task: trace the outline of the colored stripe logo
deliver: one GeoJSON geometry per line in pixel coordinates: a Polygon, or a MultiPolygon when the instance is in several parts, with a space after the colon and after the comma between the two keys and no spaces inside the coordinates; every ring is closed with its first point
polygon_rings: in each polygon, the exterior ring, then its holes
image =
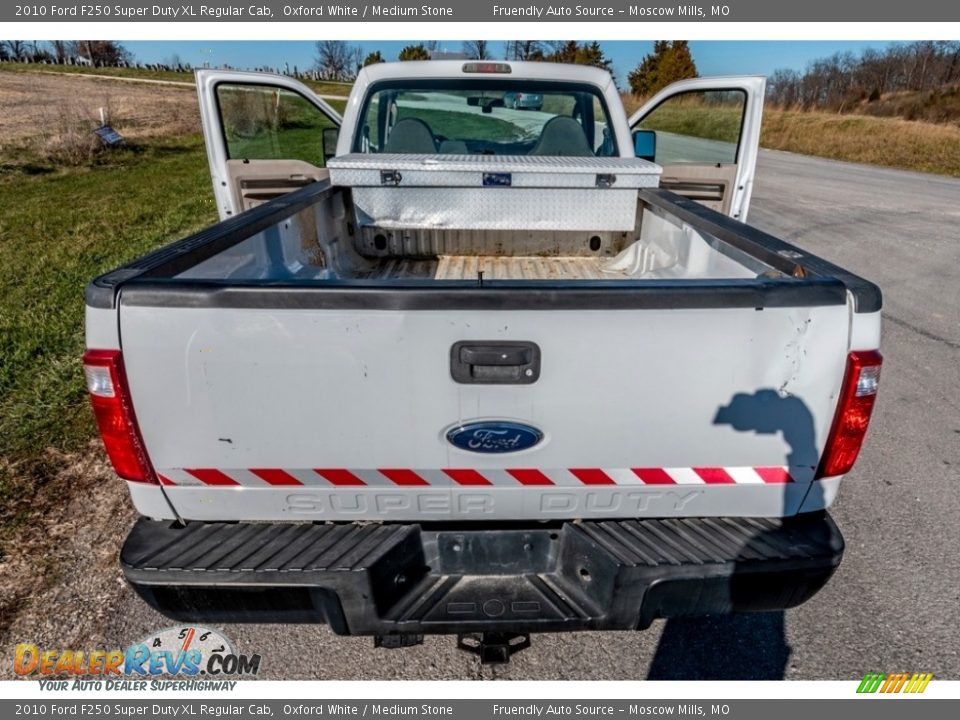
{"type": "Polygon", "coordinates": [[[870,694],[874,693],[893,694],[899,693],[916,694],[923,693],[933,676],[929,673],[892,673],[888,674],[878,673],[866,673],[856,692],[862,694],[870,694]]]}

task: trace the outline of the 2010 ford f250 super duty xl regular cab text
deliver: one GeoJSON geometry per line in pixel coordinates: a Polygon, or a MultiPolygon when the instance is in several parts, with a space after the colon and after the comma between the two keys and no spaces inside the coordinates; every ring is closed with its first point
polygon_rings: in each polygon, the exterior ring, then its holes
{"type": "Polygon", "coordinates": [[[878,386],[881,296],[874,284],[745,224],[754,177],[764,89],[762,77],[687,80],[663,90],[628,120],[610,75],[592,68],[532,63],[449,61],[373,65],[360,72],[342,118],[307,88],[288,77],[206,70],[197,77],[209,161],[222,222],[95,279],[87,288],[85,375],[106,449],[141,515],[120,553],[125,576],[143,598],[170,617],[202,621],[327,622],[337,633],[373,635],[382,646],[410,645],[427,633],[458,634],[487,660],[505,659],[529,632],[644,628],[657,618],[785,608],[807,601],[827,581],[841,559],[844,541],[826,511],[859,453],[878,386]],[[539,95],[535,106],[503,101],[520,94],[539,95]]]}

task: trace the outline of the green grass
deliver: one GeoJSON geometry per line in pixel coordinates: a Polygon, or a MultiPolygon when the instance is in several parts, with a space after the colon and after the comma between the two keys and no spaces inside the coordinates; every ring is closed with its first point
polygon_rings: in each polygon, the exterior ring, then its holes
{"type": "Polygon", "coordinates": [[[349,94],[352,88],[352,83],[344,83],[303,79],[301,82],[315,92],[322,95],[331,95],[341,97],[345,99],[349,94]]]}
{"type": "Polygon", "coordinates": [[[193,73],[135,68],[115,68],[111,67],[95,68],[83,66],[51,65],[36,63],[24,63],[0,62],[0,71],[21,72],[54,72],[66,74],[82,74],[103,76],[184,82],[193,82],[193,73]]]}
{"type": "Polygon", "coordinates": [[[176,239],[217,220],[202,141],[194,137],[161,140],[145,148],[127,148],[101,157],[94,167],[61,169],[32,165],[27,173],[17,167],[0,174],[0,457],[7,465],[0,464],[0,506],[18,484],[37,480],[30,464],[40,462],[44,448],[52,447],[68,453],[84,445],[95,433],[85,392],[80,359],[84,346],[84,287],[90,279],[157,246],[176,239]]]}
{"type": "Polygon", "coordinates": [[[741,124],[742,106],[733,107],[722,105],[713,106],[705,104],[683,103],[672,104],[666,103],[658,108],[640,124],[642,128],[713,140],[723,141],[737,144],[739,137],[739,129],[741,124]]]}
{"type": "Polygon", "coordinates": [[[442,110],[399,107],[398,118],[416,117],[427,123],[435,135],[454,139],[484,139],[496,141],[513,142],[528,138],[528,133],[522,128],[505,120],[482,114],[464,113],[442,110]]]}
{"type": "MultiPolygon", "coordinates": [[[[192,84],[194,80],[193,72],[182,72],[136,68],[94,68],[82,66],[66,66],[25,63],[0,62],[0,71],[19,72],[52,72],[68,74],[79,74],[140,79],[157,80],[188,83],[192,84]]],[[[303,83],[319,94],[347,97],[353,84],[303,79],[303,83]]]]}

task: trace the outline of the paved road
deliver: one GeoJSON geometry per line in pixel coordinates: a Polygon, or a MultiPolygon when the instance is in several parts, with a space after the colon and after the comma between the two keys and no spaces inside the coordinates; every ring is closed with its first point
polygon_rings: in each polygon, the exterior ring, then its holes
{"type": "Polygon", "coordinates": [[[736,143],[708,139],[698,138],[661,131],[656,131],[657,142],[656,155],[657,162],[662,165],[684,162],[731,163],[736,156],[737,150],[736,143]]]}
{"type": "MultiPolygon", "coordinates": [[[[336,637],[323,626],[224,626],[241,650],[260,652],[267,677],[299,679],[435,679],[495,677],[519,679],[765,678],[812,679],[859,678],[867,671],[931,671],[938,677],[960,678],[960,291],[960,180],[846,164],[766,151],[762,155],[750,222],[878,282],[885,292],[884,366],[880,397],[865,453],[845,484],[834,513],[848,541],[846,558],[831,584],[808,604],[789,612],[697,621],[657,623],[647,632],[535,636],[533,648],[518,655],[509,666],[482,669],[471,657],[455,650],[452,638],[430,638],[424,646],[400,651],[373,650],[370,639],[336,637]]],[[[108,638],[121,643],[169,623],[126,593],[131,601],[119,606],[108,638]]]]}

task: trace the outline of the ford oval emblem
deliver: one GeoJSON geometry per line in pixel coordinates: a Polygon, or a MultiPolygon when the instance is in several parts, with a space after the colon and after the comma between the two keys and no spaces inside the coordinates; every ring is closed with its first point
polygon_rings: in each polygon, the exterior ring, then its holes
{"type": "Polygon", "coordinates": [[[501,421],[470,422],[453,428],[446,433],[447,440],[456,447],[469,452],[492,454],[500,454],[518,452],[536,446],[543,438],[543,433],[535,427],[515,422],[501,421]]]}

